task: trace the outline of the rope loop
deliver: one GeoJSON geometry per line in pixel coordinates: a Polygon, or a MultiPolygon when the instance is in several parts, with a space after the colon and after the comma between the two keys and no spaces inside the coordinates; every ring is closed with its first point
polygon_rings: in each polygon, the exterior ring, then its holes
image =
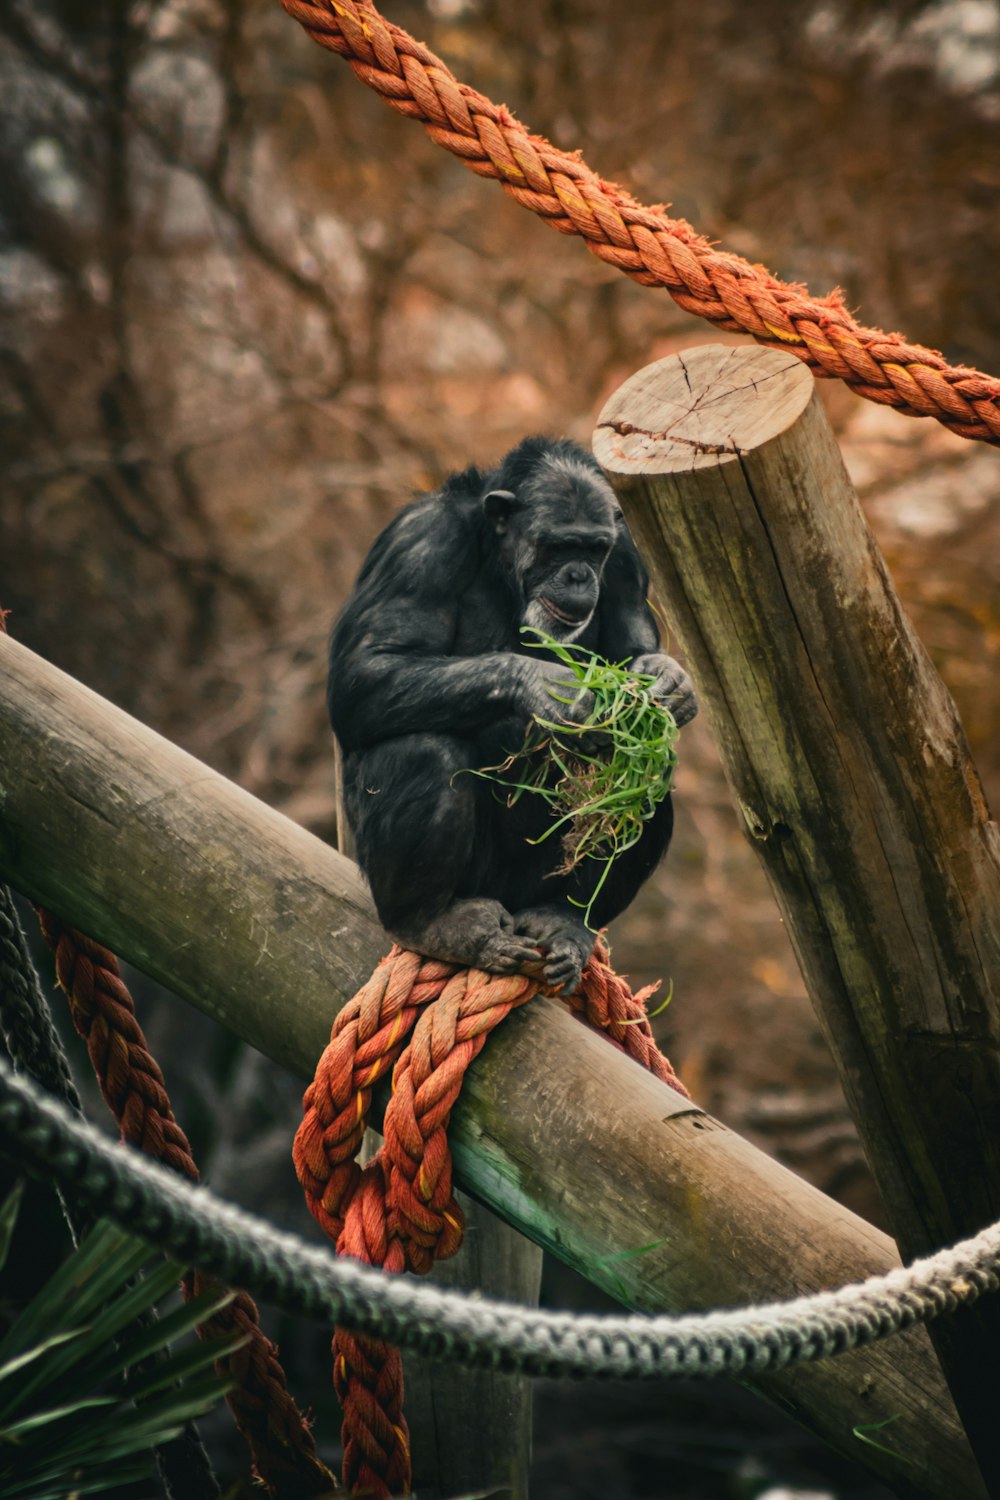
{"type": "MultiPolygon", "coordinates": [[[[330,1040],[304,1098],[304,1117],[293,1146],[294,1164],[311,1212],[337,1246],[337,1254],[391,1271],[429,1272],[435,1259],[451,1258],[463,1243],[464,1215],[454,1195],[447,1126],[468,1066],[478,1056],[490,1032],[512,1011],[539,994],[539,981],[522,975],[501,976],[427,960],[396,945],[334,1022],[330,1040]],[[383,1119],[383,1146],[363,1171],[353,1158],[362,1141],[374,1085],[392,1069],[392,1094],[383,1119]]],[[[336,1328],[333,1344],[334,1381],[343,1411],[344,1481],[346,1488],[380,1497],[408,1493],[411,1477],[409,1434],[402,1409],[402,1361],[393,1345],[336,1328]]],[[[611,969],[606,944],[600,939],[569,1006],[665,1081],[686,1094],[669,1063],[655,1047],[643,1002],[654,986],[635,995],[611,969]]]]}

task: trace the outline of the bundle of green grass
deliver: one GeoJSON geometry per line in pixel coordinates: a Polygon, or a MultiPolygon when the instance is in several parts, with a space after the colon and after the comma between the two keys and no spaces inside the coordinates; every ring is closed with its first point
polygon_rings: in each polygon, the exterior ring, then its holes
{"type": "Polygon", "coordinates": [[[567,671],[568,690],[564,695],[552,689],[553,700],[570,704],[582,693],[593,694],[593,710],[585,723],[577,725],[537,716],[522,748],[501,765],[480,771],[506,787],[508,806],[524,795],[542,796],[549,805],[553,820],[537,843],[559,836],[564,860],[554,873],[567,874],[588,858],[604,865],[589,901],[583,905],[588,926],[592,907],[615,860],[638,841],[647,822],[670,792],[676,763],[677,725],[669,709],[652,695],[656,679],[540,633],[531,632],[530,646],[548,651],[567,671]],[[523,768],[523,779],[512,779],[518,768],[523,768]]]}

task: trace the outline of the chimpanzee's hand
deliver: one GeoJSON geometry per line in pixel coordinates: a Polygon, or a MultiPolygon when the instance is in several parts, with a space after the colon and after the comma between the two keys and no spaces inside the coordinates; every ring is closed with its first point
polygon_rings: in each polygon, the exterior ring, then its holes
{"type": "Polygon", "coordinates": [[[523,705],[528,717],[537,717],[549,722],[563,722],[576,725],[583,725],[594,711],[594,695],[588,690],[580,688],[578,680],[570,671],[556,663],[527,659],[523,659],[524,673],[523,705]]]}
{"type": "Polygon", "coordinates": [[[656,678],[652,693],[655,699],[669,709],[679,727],[689,722],[699,712],[694,686],[691,679],[677,661],[663,653],[649,653],[637,657],[632,661],[630,670],[638,674],[650,675],[656,678]]]}

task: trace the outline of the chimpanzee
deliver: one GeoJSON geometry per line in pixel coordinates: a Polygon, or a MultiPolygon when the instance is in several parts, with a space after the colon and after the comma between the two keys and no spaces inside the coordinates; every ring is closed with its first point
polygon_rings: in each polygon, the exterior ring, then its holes
{"type": "MultiPolygon", "coordinates": [[[[553,874],[563,859],[557,838],[536,844],[552,816],[544,799],[526,793],[509,806],[493,781],[460,772],[496,766],[522,747],[533,715],[583,724],[591,707],[587,693],[564,703],[572,677],[552,656],[526,645],[522,625],[657,677],[656,691],[683,725],[697,713],[693,685],[678,663],[658,650],[658,632],[646,598],[648,579],[610,488],[592,456],[572,441],[526,438],[489,473],[473,467],[451,476],[440,490],[407,506],[379,536],[365,562],[353,595],[334,626],[328,696],[331,723],[343,751],[346,809],[383,926],[403,945],[432,957],[504,974],[541,960],[546,985],[572,993],[595,940],[581,912],[603,870],[602,862],[584,859],[570,874],[553,874]]],[[[593,927],[603,926],[627,906],[666,850],[673,827],[669,797],[655,812],[638,843],[615,860],[590,914],[593,927]]]]}

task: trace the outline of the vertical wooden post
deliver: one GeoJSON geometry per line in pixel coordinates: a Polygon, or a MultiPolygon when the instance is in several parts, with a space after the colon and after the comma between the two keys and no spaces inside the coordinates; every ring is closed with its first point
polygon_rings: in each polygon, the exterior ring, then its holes
{"type": "MultiPolygon", "coordinates": [[[[413,1488],[425,1500],[447,1500],[462,1493],[505,1500],[527,1500],[532,1437],[532,1390],[529,1378],[435,1362],[405,1353],[404,1366],[406,1416],[413,1436],[413,1488]]],[[[543,1250],[477,1201],[459,1192],[466,1221],[466,1235],[457,1257],[435,1266],[431,1278],[438,1283],[530,1305],[539,1303],[543,1250]]],[[[355,840],[346,815],[342,750],[334,737],[334,776],[337,849],[348,858],[356,859],[355,840]]],[[[363,1142],[362,1159],[368,1161],[381,1144],[381,1136],[369,1129],[363,1142]]]]}
{"type": "MultiPolygon", "coordinates": [[[[457,1496],[475,1495],[483,1500],[528,1500],[532,1428],[532,1382],[527,1378],[493,1371],[464,1369],[405,1353],[406,1413],[413,1434],[414,1492],[429,1500],[451,1500],[457,1496]]],[[[437,1264],[431,1276],[435,1282],[530,1306],[538,1304],[543,1251],[480,1203],[459,1192],[458,1197],[466,1216],[465,1240],[455,1259],[437,1264]]]]}
{"type": "MultiPolygon", "coordinates": [[[[593,448],[620,500],[688,659],[717,734],[747,833],[764,862],[832,1051],[904,1258],[954,1241],[1000,1218],[1000,844],[953,704],[901,609],[804,365],[778,350],[709,346],[648,366],[611,396],[598,420],[593,448]]],[[[1000,1495],[1000,1299],[994,1297],[930,1330],[991,1493],[1000,1495]]]]}

